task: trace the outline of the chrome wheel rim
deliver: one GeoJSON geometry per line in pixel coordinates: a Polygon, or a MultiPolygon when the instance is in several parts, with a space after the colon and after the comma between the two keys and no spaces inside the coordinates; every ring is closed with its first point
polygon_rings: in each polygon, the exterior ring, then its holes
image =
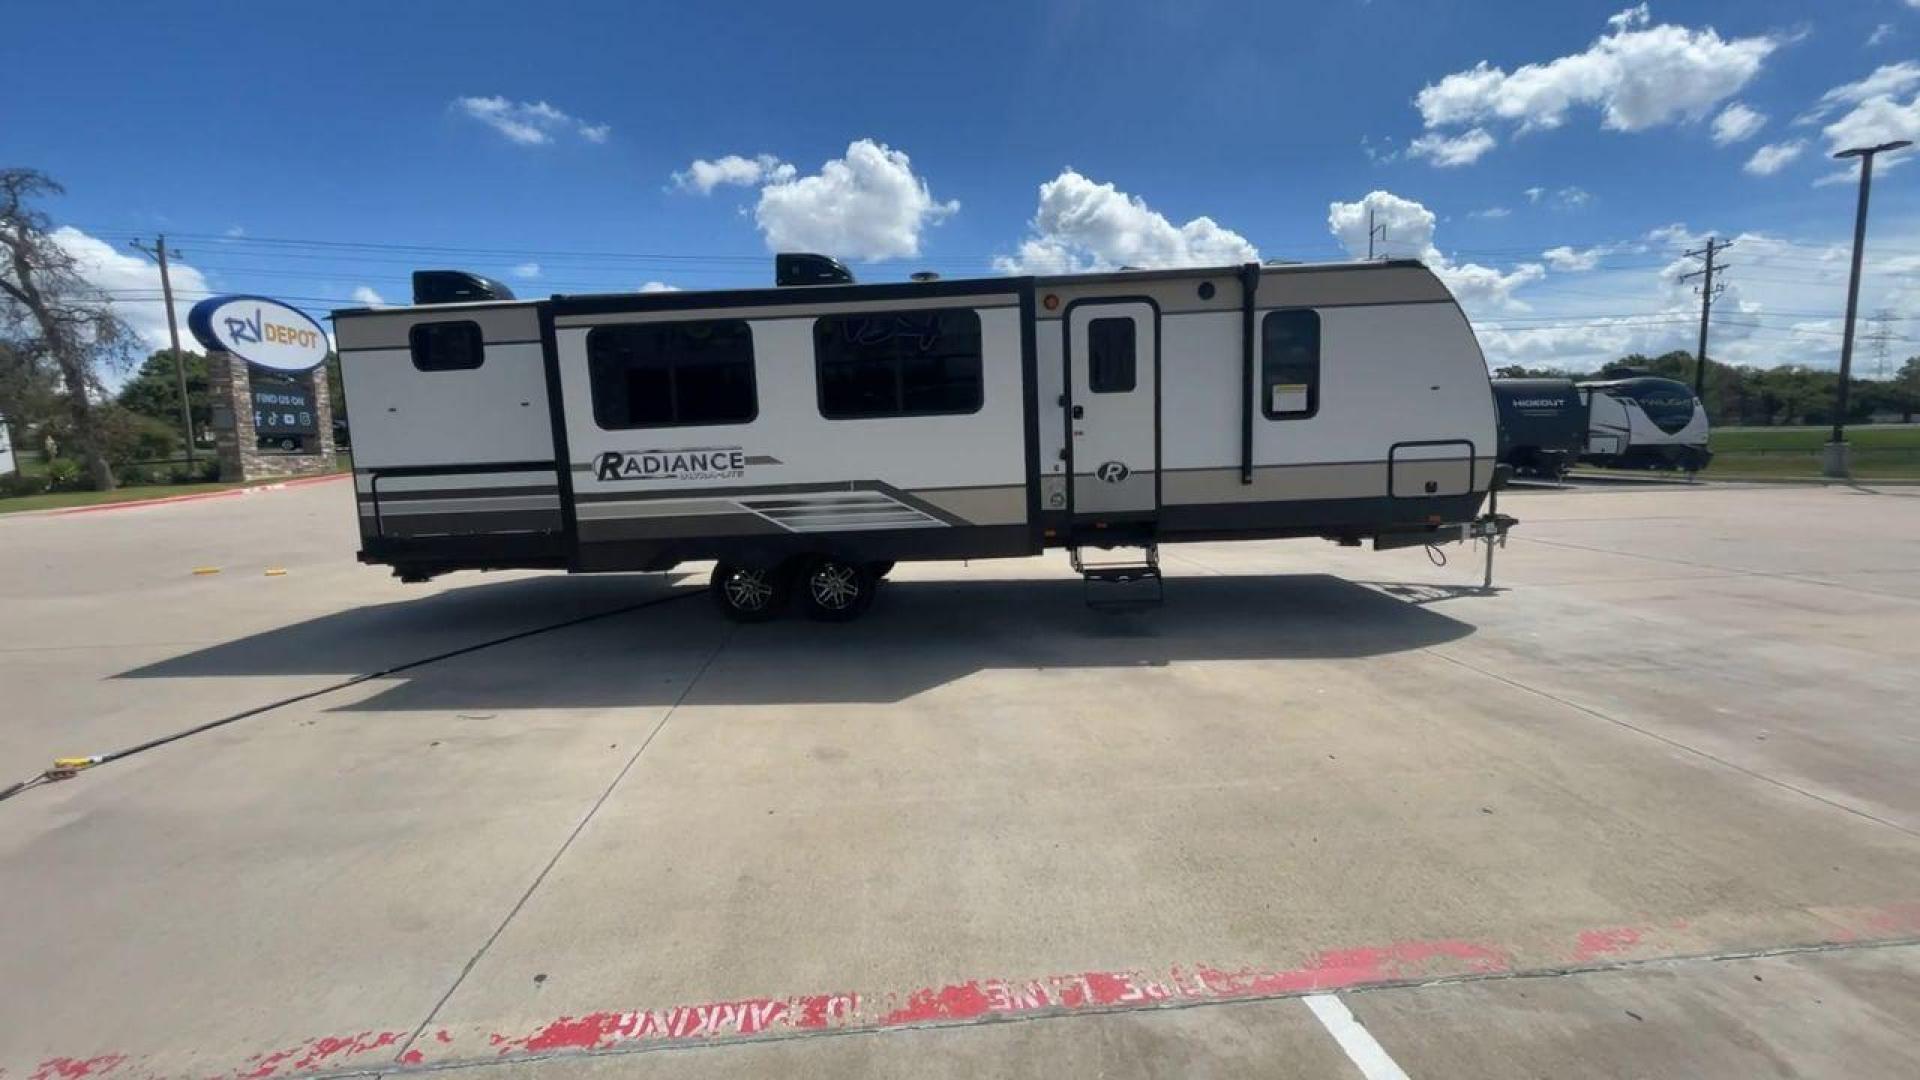
{"type": "Polygon", "coordinates": [[[736,608],[745,611],[761,611],[767,606],[773,596],[773,588],[764,571],[735,570],[725,582],[724,590],[729,603],[736,608]]]}
{"type": "Polygon", "coordinates": [[[853,604],[859,595],[861,586],[854,568],[843,563],[829,562],[820,565],[809,578],[809,587],[813,600],[823,608],[836,611],[845,610],[853,604]]]}

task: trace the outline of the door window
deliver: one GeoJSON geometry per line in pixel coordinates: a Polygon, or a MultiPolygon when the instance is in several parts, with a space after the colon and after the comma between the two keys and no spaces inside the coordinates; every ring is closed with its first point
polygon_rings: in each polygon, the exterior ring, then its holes
{"type": "Polygon", "coordinates": [[[1124,393],[1134,391],[1136,384],[1136,327],[1134,319],[1127,317],[1091,319],[1087,327],[1088,383],[1092,393],[1124,393]]]}

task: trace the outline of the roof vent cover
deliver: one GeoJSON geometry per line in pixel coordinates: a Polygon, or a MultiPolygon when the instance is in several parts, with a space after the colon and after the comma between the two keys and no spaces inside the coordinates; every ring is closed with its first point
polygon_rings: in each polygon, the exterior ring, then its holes
{"type": "Polygon", "coordinates": [[[483,301],[502,301],[515,299],[513,292],[506,285],[491,279],[462,271],[444,270],[420,270],[412,273],[413,301],[416,305],[428,305],[483,301]]]}
{"type": "Polygon", "coordinates": [[[854,277],[844,265],[831,257],[810,253],[777,253],[776,258],[776,285],[782,287],[816,285],[854,284],[854,277]]]}

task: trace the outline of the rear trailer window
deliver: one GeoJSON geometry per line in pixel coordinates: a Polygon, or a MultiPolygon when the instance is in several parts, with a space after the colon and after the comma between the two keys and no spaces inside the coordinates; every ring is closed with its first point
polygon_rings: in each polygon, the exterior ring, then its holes
{"type": "Polygon", "coordinates": [[[1311,417],[1317,413],[1320,390],[1320,317],[1313,309],[1288,309],[1269,312],[1262,321],[1262,354],[1261,377],[1263,414],[1269,419],[1291,419],[1311,417]]]}
{"type": "Polygon", "coordinates": [[[595,327],[588,335],[587,350],[594,414],[599,427],[609,430],[672,426],[747,424],[758,415],[752,332],[745,320],[694,320],[595,327]]]}
{"type": "Polygon", "coordinates": [[[816,319],[814,330],[816,372],[820,414],[829,420],[973,413],[980,409],[983,401],[981,328],[978,314],[970,308],[826,316],[816,319]]]}
{"type": "Polygon", "coordinates": [[[484,358],[484,343],[479,325],[471,321],[417,323],[409,329],[409,343],[412,362],[416,369],[423,372],[437,372],[475,369],[482,365],[484,358]]]}

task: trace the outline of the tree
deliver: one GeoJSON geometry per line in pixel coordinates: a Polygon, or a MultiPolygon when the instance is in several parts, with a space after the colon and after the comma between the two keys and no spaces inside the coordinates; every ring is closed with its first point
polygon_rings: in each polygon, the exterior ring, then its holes
{"type": "Polygon", "coordinates": [[[1903,416],[1903,422],[1912,423],[1917,406],[1920,406],[1920,356],[1913,356],[1906,360],[1892,381],[1899,394],[1900,406],[1903,416]]]}
{"type": "Polygon", "coordinates": [[[330,408],[333,421],[337,424],[348,422],[347,408],[344,393],[344,385],[338,353],[330,350],[326,355],[324,363],[327,376],[330,408]]]}
{"type": "Polygon", "coordinates": [[[34,169],[0,169],[0,307],[0,332],[29,371],[57,378],[60,402],[93,488],[112,491],[114,480],[107,450],[108,437],[93,396],[100,392],[99,370],[121,356],[133,336],[107,301],[85,282],[73,257],[49,236],[49,218],[29,204],[36,199],[64,193],[60,185],[34,169]]]}
{"type": "Polygon", "coordinates": [[[55,409],[58,398],[57,382],[44,366],[32,363],[30,357],[5,340],[0,340],[0,416],[14,424],[24,426],[37,425],[55,409]]]}
{"type": "Polygon", "coordinates": [[[1573,377],[1567,372],[1549,368],[1531,368],[1517,363],[1496,368],[1493,376],[1504,379],[1535,378],[1566,378],[1573,377]]]}
{"type": "MultiPolygon", "coordinates": [[[[152,353],[120,391],[117,398],[118,404],[131,412],[160,421],[175,430],[179,425],[178,384],[170,348],[152,353]]],[[[181,356],[187,383],[189,407],[195,432],[210,431],[211,415],[207,360],[203,354],[182,349],[181,356]]]]}

